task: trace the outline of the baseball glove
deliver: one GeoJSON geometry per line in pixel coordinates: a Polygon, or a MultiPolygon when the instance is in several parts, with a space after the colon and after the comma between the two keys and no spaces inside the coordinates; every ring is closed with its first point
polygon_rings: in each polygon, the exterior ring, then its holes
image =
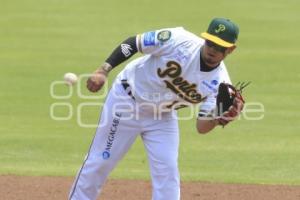
{"type": "Polygon", "coordinates": [[[218,123],[224,127],[226,125],[230,122],[232,121],[239,115],[243,108],[245,102],[242,95],[242,90],[247,86],[251,83],[250,82],[246,83],[242,83],[238,82],[235,87],[233,85],[226,83],[220,83],[218,90],[217,101],[217,117],[218,123]]]}

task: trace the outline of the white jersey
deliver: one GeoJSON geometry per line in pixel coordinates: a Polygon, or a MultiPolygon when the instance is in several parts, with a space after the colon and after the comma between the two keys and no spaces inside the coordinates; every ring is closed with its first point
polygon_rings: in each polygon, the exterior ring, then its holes
{"type": "Polygon", "coordinates": [[[133,95],[138,101],[154,103],[159,106],[163,104],[163,108],[178,108],[182,105],[191,104],[197,104],[201,103],[201,110],[210,111],[216,107],[216,98],[218,87],[221,82],[231,83],[230,79],[225,66],[223,62],[214,70],[207,72],[200,71],[200,47],[204,44],[204,40],[180,27],[152,31],[138,35],[137,40],[138,50],[146,55],[142,57],[135,59],[126,66],[117,77],[118,80],[126,79],[131,87],[133,95]]]}

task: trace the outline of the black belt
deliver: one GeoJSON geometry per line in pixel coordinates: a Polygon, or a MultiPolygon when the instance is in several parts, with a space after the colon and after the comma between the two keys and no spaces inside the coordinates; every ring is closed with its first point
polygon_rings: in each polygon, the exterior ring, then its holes
{"type": "Polygon", "coordinates": [[[124,80],[121,80],[121,83],[124,89],[130,97],[134,100],[135,100],[135,98],[132,93],[131,88],[126,79],[122,79],[124,80]]]}

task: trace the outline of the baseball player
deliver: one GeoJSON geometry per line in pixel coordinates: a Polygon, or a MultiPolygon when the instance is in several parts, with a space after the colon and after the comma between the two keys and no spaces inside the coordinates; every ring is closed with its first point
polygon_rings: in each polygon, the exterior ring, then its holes
{"type": "Polygon", "coordinates": [[[87,81],[87,88],[92,92],[98,92],[105,82],[108,75],[111,70],[138,52],[145,54],[129,63],[117,76],[106,98],[100,117],[100,121],[90,148],[70,192],[69,200],[96,200],[109,174],[130,148],[138,136],[142,138],[147,154],[151,172],[153,190],[152,195],[152,200],[180,200],[180,183],[178,167],[178,158],[179,138],[178,123],[176,117],[176,110],[186,106],[200,104],[199,115],[197,119],[197,129],[199,133],[207,133],[218,125],[225,125],[239,115],[240,110],[235,108],[242,106],[243,100],[235,100],[235,104],[240,106],[230,107],[229,111],[231,118],[217,117],[213,114],[216,107],[216,99],[219,83],[231,83],[223,59],[234,50],[239,31],[237,26],[230,20],[222,18],[215,18],[210,23],[207,31],[201,34],[201,38],[181,27],[164,29],[148,32],[131,37],[122,42],[112,53],[101,67],[96,70],[87,81]]]}

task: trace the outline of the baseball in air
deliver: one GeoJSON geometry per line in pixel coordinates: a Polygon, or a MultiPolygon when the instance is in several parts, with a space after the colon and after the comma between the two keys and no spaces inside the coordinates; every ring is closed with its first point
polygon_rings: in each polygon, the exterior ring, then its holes
{"type": "Polygon", "coordinates": [[[66,84],[71,85],[73,85],[77,82],[78,78],[76,74],[69,72],[67,73],[65,73],[64,78],[64,82],[65,80],[66,84]]]}

